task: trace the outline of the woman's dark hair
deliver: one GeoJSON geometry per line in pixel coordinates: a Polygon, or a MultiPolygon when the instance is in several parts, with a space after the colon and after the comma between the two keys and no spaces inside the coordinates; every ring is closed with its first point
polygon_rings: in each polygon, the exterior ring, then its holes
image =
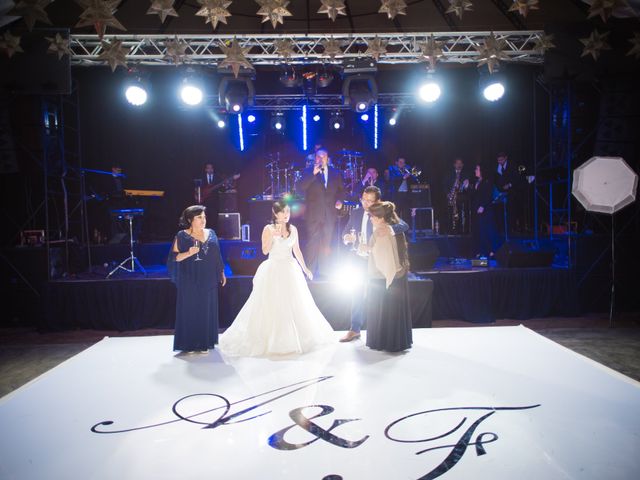
{"type": "MultiPolygon", "coordinates": [[[[392,202],[386,201],[375,203],[369,207],[369,215],[379,218],[383,218],[387,224],[391,225],[399,223],[399,217],[397,216],[395,206],[392,202]]],[[[400,263],[408,272],[409,268],[408,245],[404,233],[399,233],[395,235],[397,242],[398,252],[400,263]]]]}
{"type": "MultiPolygon", "coordinates": [[[[275,225],[276,223],[276,214],[282,212],[288,205],[283,201],[275,201],[272,206],[272,224],[275,225]]],[[[287,233],[289,236],[290,232],[290,223],[288,222],[287,221],[286,226],[287,233]]]]}
{"type": "Polygon", "coordinates": [[[179,226],[182,228],[190,228],[193,218],[203,213],[207,214],[206,213],[206,207],[202,205],[193,205],[186,208],[182,213],[179,220],[179,226]]]}

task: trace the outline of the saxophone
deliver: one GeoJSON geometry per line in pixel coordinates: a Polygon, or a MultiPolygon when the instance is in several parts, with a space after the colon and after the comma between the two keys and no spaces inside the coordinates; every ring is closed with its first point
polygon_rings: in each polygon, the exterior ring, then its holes
{"type": "Polygon", "coordinates": [[[459,214],[457,198],[459,192],[460,186],[460,178],[461,172],[456,172],[456,177],[453,185],[448,195],[448,205],[452,210],[451,229],[452,231],[456,230],[460,215],[459,214]]]}

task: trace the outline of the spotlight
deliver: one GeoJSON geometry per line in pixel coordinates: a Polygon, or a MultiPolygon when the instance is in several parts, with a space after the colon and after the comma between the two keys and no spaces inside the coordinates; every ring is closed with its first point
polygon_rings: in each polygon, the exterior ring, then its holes
{"type": "Polygon", "coordinates": [[[253,115],[251,114],[247,116],[247,121],[250,123],[254,123],[256,119],[257,118],[253,115]]]}
{"type": "Polygon", "coordinates": [[[148,96],[146,89],[141,85],[130,85],[126,87],[125,96],[127,100],[131,105],[136,106],[141,106],[146,103],[148,96]]]}
{"type": "Polygon", "coordinates": [[[397,120],[395,116],[389,119],[389,125],[391,126],[395,126],[397,124],[397,120]]]}
{"type": "Polygon", "coordinates": [[[505,90],[504,86],[501,82],[497,81],[487,85],[483,90],[483,95],[485,99],[489,101],[494,102],[498,100],[504,96],[505,90]]]}
{"type": "Polygon", "coordinates": [[[336,130],[336,131],[341,129],[344,128],[344,119],[342,115],[339,111],[338,111],[331,113],[330,121],[330,125],[331,129],[336,130]]]}
{"type": "Polygon", "coordinates": [[[200,82],[196,77],[193,69],[188,69],[186,77],[182,81],[180,89],[180,98],[186,105],[193,106],[199,105],[203,101],[204,93],[200,82]]]}
{"type": "Polygon", "coordinates": [[[504,75],[496,70],[495,70],[493,74],[489,73],[488,69],[486,68],[479,71],[480,75],[479,80],[479,86],[485,99],[491,102],[494,102],[502,98],[505,92],[505,86],[504,75]]]}
{"type": "Polygon", "coordinates": [[[325,88],[329,86],[332,82],[334,78],[334,74],[328,69],[323,65],[317,73],[317,83],[320,88],[325,88]]]}
{"type": "Polygon", "coordinates": [[[370,74],[356,74],[345,77],[342,88],[343,102],[344,105],[350,105],[353,110],[361,113],[366,111],[377,102],[378,94],[378,88],[374,76],[370,74]]]}
{"type": "Polygon", "coordinates": [[[286,124],[283,112],[275,112],[271,118],[270,125],[272,130],[279,133],[284,133],[285,127],[286,129],[286,124]]]}
{"type": "Polygon", "coordinates": [[[290,65],[284,65],[283,71],[280,75],[279,79],[282,84],[286,87],[290,88],[297,87],[302,85],[302,80],[297,73],[294,67],[290,65]]]}
{"type": "Polygon", "coordinates": [[[221,129],[225,127],[226,126],[226,122],[223,120],[221,119],[217,121],[217,126],[221,129]]]}
{"type": "Polygon", "coordinates": [[[321,118],[320,115],[316,114],[313,117],[313,121],[316,122],[318,122],[320,119],[321,118]]]}
{"type": "Polygon", "coordinates": [[[227,112],[237,114],[242,113],[247,105],[253,105],[255,93],[252,80],[248,76],[236,78],[228,76],[223,76],[220,83],[218,94],[218,103],[225,106],[227,112]]]}
{"type": "Polygon", "coordinates": [[[419,89],[419,96],[421,100],[427,103],[432,103],[438,100],[441,94],[441,89],[439,83],[435,79],[432,72],[430,70],[427,74],[426,80],[419,89]]]}
{"type": "Polygon", "coordinates": [[[367,122],[369,119],[369,115],[365,113],[361,115],[360,118],[363,122],[367,122]]]}

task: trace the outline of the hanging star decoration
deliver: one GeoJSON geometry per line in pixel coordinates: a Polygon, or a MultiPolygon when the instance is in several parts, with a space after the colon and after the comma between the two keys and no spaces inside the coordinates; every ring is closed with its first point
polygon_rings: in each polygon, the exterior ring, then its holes
{"type": "Polygon", "coordinates": [[[640,32],[634,32],[634,38],[629,39],[628,41],[633,45],[632,48],[628,51],[626,55],[629,56],[633,55],[636,60],[640,59],[640,32]]]}
{"type": "Polygon", "coordinates": [[[388,42],[381,39],[376,36],[373,40],[367,42],[367,49],[365,53],[366,57],[367,56],[373,57],[377,62],[381,56],[387,53],[386,47],[388,42]]]}
{"type": "Polygon", "coordinates": [[[118,66],[121,66],[127,69],[126,60],[126,56],[131,49],[123,47],[122,40],[113,40],[112,42],[106,41],[101,41],[102,51],[98,56],[97,60],[108,62],[113,73],[118,66]]]}
{"type": "Polygon", "coordinates": [[[444,53],[442,47],[444,44],[444,42],[439,42],[434,39],[433,35],[431,35],[426,42],[421,42],[417,44],[421,50],[421,61],[428,61],[430,65],[430,70],[435,70],[436,63],[440,58],[444,57],[444,53]]]}
{"type": "Polygon", "coordinates": [[[94,26],[99,38],[102,39],[108,26],[124,31],[127,29],[114,17],[114,15],[121,0],[76,0],[85,10],[81,13],[79,22],[75,26],[78,28],[88,26],[94,26]]]}
{"type": "Polygon", "coordinates": [[[550,34],[543,34],[542,36],[535,40],[534,45],[532,49],[536,52],[540,54],[545,54],[547,50],[555,48],[555,44],[553,43],[554,35],[550,34]]]}
{"type": "Polygon", "coordinates": [[[47,52],[57,54],[59,61],[65,55],[71,56],[72,52],[70,48],[70,39],[62,37],[60,33],[56,33],[56,37],[45,37],[50,43],[47,52]]]}
{"type": "Polygon", "coordinates": [[[586,38],[581,38],[580,41],[584,46],[583,51],[581,57],[589,55],[593,57],[594,61],[596,61],[603,50],[610,50],[611,46],[605,41],[609,33],[608,31],[602,34],[595,30],[586,38]]]}
{"type": "Polygon", "coordinates": [[[324,48],[324,53],[323,51],[324,56],[328,57],[332,59],[343,54],[340,43],[339,41],[333,38],[331,38],[320,42],[324,48]]]}
{"type": "Polygon", "coordinates": [[[278,23],[284,24],[284,16],[292,16],[292,13],[286,8],[290,2],[289,0],[255,0],[261,7],[256,14],[263,17],[261,24],[270,21],[274,29],[275,29],[278,23]]]}
{"type": "Polygon", "coordinates": [[[508,55],[503,51],[506,45],[506,41],[502,39],[497,39],[492,31],[489,37],[484,38],[483,45],[475,47],[479,53],[479,57],[478,68],[486,64],[490,74],[493,74],[499,65],[500,61],[508,59],[508,55]]]}
{"type": "Polygon", "coordinates": [[[321,0],[321,6],[317,13],[326,13],[331,20],[335,22],[337,15],[346,15],[346,8],[344,0],[321,0]]]}
{"type": "Polygon", "coordinates": [[[616,9],[625,8],[631,8],[626,0],[594,0],[590,6],[589,9],[588,19],[598,16],[601,18],[605,24],[609,18],[613,13],[616,9]]]}
{"type": "Polygon", "coordinates": [[[471,0],[449,0],[450,7],[444,12],[448,14],[450,13],[454,13],[461,19],[464,11],[473,11],[473,6],[471,0]]]}
{"type": "Polygon", "coordinates": [[[273,44],[275,48],[277,54],[286,60],[290,59],[294,54],[294,44],[292,40],[288,39],[278,39],[280,40],[275,40],[273,44]]]}
{"type": "Polygon", "coordinates": [[[195,14],[206,18],[205,23],[211,23],[214,30],[217,28],[219,22],[227,24],[227,17],[232,16],[228,9],[232,2],[231,0],[198,0],[198,2],[201,6],[200,10],[195,14]]]}
{"type": "Polygon", "coordinates": [[[234,38],[230,46],[223,44],[220,47],[226,55],[225,59],[218,65],[218,69],[225,67],[230,67],[233,72],[235,77],[237,78],[241,68],[241,66],[251,70],[255,69],[245,56],[249,53],[252,47],[243,48],[239,45],[238,41],[234,38]]]}
{"type": "Polygon", "coordinates": [[[378,13],[386,13],[389,19],[392,20],[398,15],[406,15],[405,11],[407,7],[405,0],[382,0],[382,3],[378,13]]]}
{"type": "Polygon", "coordinates": [[[508,11],[511,12],[517,11],[521,15],[526,18],[530,10],[538,10],[539,8],[538,6],[539,0],[514,0],[508,11]]]}
{"type": "Polygon", "coordinates": [[[170,60],[176,66],[189,60],[189,57],[186,52],[189,46],[187,42],[178,38],[176,35],[173,39],[165,41],[166,52],[163,58],[166,60],[170,60]]]}
{"type": "Polygon", "coordinates": [[[44,10],[53,0],[21,0],[16,3],[15,7],[8,12],[8,15],[14,15],[23,17],[29,31],[31,32],[37,20],[38,21],[50,25],[52,24],[45,10],[44,10]]]}
{"type": "Polygon", "coordinates": [[[146,13],[147,15],[151,15],[155,14],[159,16],[163,24],[168,16],[178,17],[178,14],[174,7],[174,0],[152,0],[149,8],[146,13]]]}
{"type": "Polygon", "coordinates": [[[8,30],[0,39],[0,51],[4,52],[10,59],[15,53],[23,53],[24,51],[20,45],[21,37],[12,35],[8,30]]]}

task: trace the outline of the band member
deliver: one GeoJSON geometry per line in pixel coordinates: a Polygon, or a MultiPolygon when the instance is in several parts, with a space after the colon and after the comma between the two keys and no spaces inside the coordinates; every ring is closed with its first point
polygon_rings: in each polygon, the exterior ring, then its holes
{"type": "Polygon", "coordinates": [[[405,219],[409,217],[410,209],[410,200],[409,196],[411,184],[417,183],[417,178],[413,175],[404,158],[400,157],[388,169],[390,197],[396,207],[396,212],[400,218],[405,219]]]}
{"type": "Polygon", "coordinates": [[[206,206],[208,224],[215,230],[217,229],[217,222],[219,210],[219,205],[218,192],[216,186],[218,179],[215,173],[213,163],[207,161],[204,165],[202,178],[194,180],[195,185],[194,194],[194,199],[196,203],[206,206]]]}
{"type": "Polygon", "coordinates": [[[464,168],[464,163],[461,158],[456,158],[453,163],[453,167],[445,177],[444,190],[447,196],[447,233],[454,235],[466,234],[469,233],[468,208],[468,202],[467,193],[469,186],[469,177],[464,168]]]}
{"type": "MultiPolygon", "coordinates": [[[[351,211],[347,222],[342,232],[342,239],[344,244],[353,246],[352,264],[360,276],[360,282],[356,284],[351,293],[351,324],[350,329],[340,342],[349,342],[360,337],[360,331],[364,322],[364,318],[367,266],[367,257],[357,254],[357,246],[361,243],[367,245],[373,233],[373,225],[370,219],[369,208],[381,201],[381,190],[375,186],[366,186],[360,198],[361,207],[351,211]]],[[[389,233],[393,235],[406,232],[409,228],[408,224],[401,220],[389,227],[389,233]]]]}
{"type": "Polygon", "coordinates": [[[302,168],[308,168],[313,167],[314,164],[317,151],[324,147],[320,144],[319,143],[314,145],[314,150],[313,152],[308,154],[305,158],[305,163],[302,168]]]}
{"type": "Polygon", "coordinates": [[[470,202],[471,206],[470,210],[471,228],[474,244],[474,248],[477,256],[493,257],[496,243],[495,222],[492,201],[492,192],[493,188],[491,182],[483,176],[482,167],[478,164],[475,168],[475,175],[476,179],[470,188],[470,202]]]}
{"type": "Polygon", "coordinates": [[[521,215],[517,214],[521,212],[522,194],[523,189],[526,184],[526,180],[520,176],[516,165],[510,162],[506,153],[500,152],[497,156],[497,164],[496,173],[494,177],[494,184],[497,190],[502,196],[502,201],[496,202],[502,204],[502,208],[499,209],[499,214],[503,215],[503,221],[497,222],[501,229],[504,230],[506,224],[507,231],[502,233],[508,234],[521,230],[523,220],[521,215]]]}
{"type": "Polygon", "coordinates": [[[361,182],[362,190],[366,189],[366,187],[373,186],[377,187],[380,190],[382,198],[386,198],[387,194],[387,189],[386,182],[380,177],[377,169],[373,167],[369,167],[366,172],[366,173],[361,182]]]}
{"type": "Polygon", "coordinates": [[[316,153],[313,167],[305,169],[300,182],[300,187],[305,195],[305,217],[307,232],[307,241],[305,257],[309,268],[315,274],[326,276],[328,272],[328,262],[331,251],[331,245],[338,212],[342,207],[342,202],[344,195],[343,179],[339,170],[329,166],[329,157],[326,149],[321,148],[316,153]]]}

